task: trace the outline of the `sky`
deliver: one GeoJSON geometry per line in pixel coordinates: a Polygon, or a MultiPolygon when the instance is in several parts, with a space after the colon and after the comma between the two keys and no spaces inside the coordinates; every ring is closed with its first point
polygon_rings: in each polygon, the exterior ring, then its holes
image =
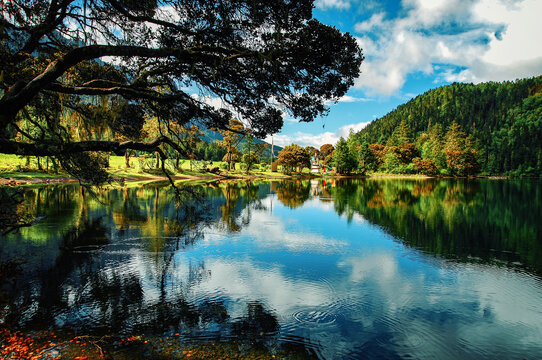
{"type": "Polygon", "coordinates": [[[361,66],[361,75],[346,95],[337,104],[331,104],[328,116],[320,118],[311,123],[301,123],[287,116],[282,131],[265,140],[280,146],[294,144],[319,147],[326,143],[335,144],[341,136],[346,138],[351,130],[358,131],[372,121],[383,116],[408,100],[431,89],[455,82],[480,83],[480,82],[513,80],[542,74],[542,41],[540,37],[542,6],[541,0],[316,0],[313,16],[321,22],[335,27],[354,36],[363,50],[365,60],[361,66]]]}

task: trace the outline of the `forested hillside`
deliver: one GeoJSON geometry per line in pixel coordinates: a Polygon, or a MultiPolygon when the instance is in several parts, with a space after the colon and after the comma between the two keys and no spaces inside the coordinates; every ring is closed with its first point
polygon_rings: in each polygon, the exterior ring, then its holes
{"type": "Polygon", "coordinates": [[[371,170],[398,171],[411,169],[423,170],[425,165],[441,173],[468,175],[483,173],[487,174],[542,175],[542,76],[533,78],[501,83],[492,82],[482,83],[477,85],[457,83],[435,89],[418,96],[385,116],[375,121],[348,140],[353,149],[353,142],[359,145],[360,161],[365,168],[371,170]],[[386,159],[386,153],[395,155],[395,159],[389,155],[386,159]]]}

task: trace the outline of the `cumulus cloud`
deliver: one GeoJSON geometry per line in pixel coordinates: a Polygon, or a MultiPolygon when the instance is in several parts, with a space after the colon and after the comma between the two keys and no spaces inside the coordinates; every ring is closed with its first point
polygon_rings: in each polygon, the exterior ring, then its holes
{"type": "Polygon", "coordinates": [[[539,75],[542,71],[542,47],[537,46],[538,18],[542,11],[542,2],[535,0],[510,1],[506,0],[402,0],[402,16],[391,18],[384,12],[375,13],[368,19],[355,25],[355,29],[358,34],[357,41],[364,50],[367,59],[362,66],[362,74],[356,82],[356,87],[366,89],[370,93],[386,95],[393,95],[401,89],[409,74],[417,73],[432,74],[439,80],[478,82],[493,80],[511,80],[522,77],[539,75]]]}
{"type": "Polygon", "coordinates": [[[315,5],[318,8],[324,10],[330,9],[334,8],[342,10],[345,10],[350,8],[350,2],[346,0],[316,0],[315,5]]]}
{"type": "Polygon", "coordinates": [[[312,134],[301,132],[297,132],[292,135],[284,135],[280,134],[272,136],[269,136],[264,140],[270,144],[272,140],[274,144],[283,147],[294,143],[301,146],[314,146],[318,148],[324,144],[336,144],[340,137],[347,138],[351,129],[356,133],[368,125],[370,121],[368,122],[362,122],[343,126],[335,132],[325,132],[318,134],[312,134]]]}

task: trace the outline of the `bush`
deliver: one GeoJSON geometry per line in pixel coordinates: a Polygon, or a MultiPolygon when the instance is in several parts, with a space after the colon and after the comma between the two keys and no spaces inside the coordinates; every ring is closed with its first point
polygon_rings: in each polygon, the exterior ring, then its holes
{"type": "Polygon", "coordinates": [[[384,162],[382,168],[383,171],[391,173],[400,173],[401,169],[401,164],[396,155],[392,152],[389,152],[385,154],[384,158],[384,162]]]}
{"type": "Polygon", "coordinates": [[[437,167],[435,165],[430,159],[426,158],[422,159],[418,157],[417,157],[413,159],[413,169],[422,174],[427,175],[434,175],[438,173],[437,167]]]}
{"type": "Polygon", "coordinates": [[[228,166],[227,162],[222,162],[219,164],[219,168],[225,170],[229,169],[228,168],[228,166]]]}

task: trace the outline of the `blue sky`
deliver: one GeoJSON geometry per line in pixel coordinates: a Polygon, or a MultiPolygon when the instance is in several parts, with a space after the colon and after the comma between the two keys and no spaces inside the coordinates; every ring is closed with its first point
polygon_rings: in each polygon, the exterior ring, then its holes
{"type": "Polygon", "coordinates": [[[353,35],[363,49],[366,59],[361,67],[362,74],[356,81],[355,85],[339,103],[330,105],[330,114],[311,123],[300,123],[286,116],[283,131],[273,136],[274,143],[283,146],[295,143],[304,146],[320,146],[325,143],[335,143],[340,136],[347,136],[350,128],[357,131],[371,121],[382,116],[408,100],[431,89],[454,82],[474,82],[513,80],[542,74],[542,42],[540,38],[542,7],[542,0],[315,0],[314,17],[323,23],[334,26],[353,35]]]}

